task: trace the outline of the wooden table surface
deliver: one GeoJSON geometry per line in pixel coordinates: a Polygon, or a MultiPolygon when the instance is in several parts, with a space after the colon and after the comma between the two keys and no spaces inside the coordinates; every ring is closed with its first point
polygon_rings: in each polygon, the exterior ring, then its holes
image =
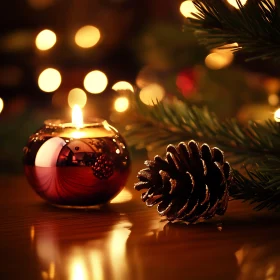
{"type": "Polygon", "coordinates": [[[238,202],[230,202],[229,210],[224,217],[211,220],[207,222],[189,226],[181,224],[172,224],[162,221],[156,212],[156,208],[147,208],[139,199],[140,194],[132,189],[137,171],[142,167],[142,160],[135,160],[132,173],[125,189],[113,203],[99,210],[71,210],[54,208],[43,201],[32,191],[23,175],[14,176],[10,175],[0,176],[1,193],[0,204],[0,279],[69,279],[74,280],[133,279],[137,280],[148,279],[243,279],[260,279],[271,280],[280,279],[280,238],[279,215],[266,212],[257,213],[252,211],[249,205],[238,202]]]}

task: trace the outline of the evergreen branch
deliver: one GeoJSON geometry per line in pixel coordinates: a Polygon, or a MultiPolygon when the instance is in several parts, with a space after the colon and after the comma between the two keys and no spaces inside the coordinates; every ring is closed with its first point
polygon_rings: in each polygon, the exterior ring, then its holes
{"type": "Polygon", "coordinates": [[[193,14],[195,18],[190,17],[188,27],[195,31],[200,43],[207,46],[209,49],[218,48],[223,48],[224,45],[237,43],[238,45],[233,45],[232,50],[237,51],[241,50],[249,54],[249,60],[261,58],[262,59],[269,59],[280,60],[280,0],[275,0],[275,6],[268,0],[248,0],[244,7],[239,0],[236,0],[240,9],[236,9],[222,0],[195,0],[194,4],[199,12],[193,14]]]}
{"type": "Polygon", "coordinates": [[[280,124],[269,120],[264,123],[251,122],[245,127],[236,120],[231,119],[220,122],[215,114],[211,113],[206,107],[201,108],[193,106],[181,101],[156,103],[151,109],[136,98],[136,106],[139,112],[133,124],[127,127],[125,134],[131,145],[135,145],[138,148],[149,147],[151,148],[164,146],[163,141],[168,138],[170,143],[175,144],[180,141],[187,141],[191,139],[217,144],[224,151],[234,155],[236,159],[243,162],[245,157],[255,161],[257,157],[262,159],[264,154],[269,155],[280,155],[280,124]]]}
{"type": "Polygon", "coordinates": [[[235,199],[239,199],[249,201],[256,204],[255,210],[268,209],[280,210],[280,129],[280,124],[269,120],[262,124],[250,121],[246,127],[233,119],[220,122],[214,113],[209,112],[207,108],[200,108],[181,101],[157,103],[152,107],[144,105],[137,96],[135,102],[138,113],[132,125],[128,126],[125,135],[130,145],[134,145],[138,148],[144,148],[153,149],[166,146],[168,144],[177,144],[182,141],[188,141],[192,139],[209,143],[215,144],[236,158],[235,163],[242,163],[246,166],[254,166],[251,170],[247,170],[247,177],[235,170],[233,171],[234,177],[234,182],[229,194],[235,199]]]}
{"type": "Polygon", "coordinates": [[[248,201],[252,204],[257,204],[253,209],[258,211],[266,208],[270,210],[280,211],[280,170],[279,166],[280,162],[280,157],[273,157],[263,162],[257,168],[250,171],[246,169],[247,173],[247,177],[246,177],[234,169],[233,174],[233,183],[230,190],[230,195],[235,199],[246,201],[248,201]]]}

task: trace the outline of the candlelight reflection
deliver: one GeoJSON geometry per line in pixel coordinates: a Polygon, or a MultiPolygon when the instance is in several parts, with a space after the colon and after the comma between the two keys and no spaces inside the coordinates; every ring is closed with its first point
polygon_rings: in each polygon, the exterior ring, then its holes
{"type": "Polygon", "coordinates": [[[244,246],[235,252],[235,255],[237,263],[240,268],[240,272],[238,280],[273,280],[280,279],[280,259],[277,254],[278,254],[278,250],[277,246],[275,247],[268,247],[264,246],[258,247],[253,247],[248,245],[244,246]]]}
{"type": "Polygon", "coordinates": [[[70,266],[69,270],[70,274],[70,279],[73,280],[87,280],[89,279],[87,270],[86,263],[85,259],[82,254],[79,254],[79,255],[72,257],[72,259],[70,262],[70,266]]]}
{"type": "Polygon", "coordinates": [[[35,234],[35,227],[32,225],[30,229],[30,236],[31,242],[34,242],[35,234]]]}
{"type": "MultiPolygon", "coordinates": [[[[85,223],[91,225],[101,221],[99,215],[104,215],[104,213],[99,213],[95,217],[94,213],[82,215],[84,219],[70,220],[63,221],[59,219],[53,222],[41,223],[36,228],[36,251],[40,264],[41,270],[40,274],[42,279],[59,279],[64,278],[72,280],[88,280],[92,279],[96,280],[113,279],[127,279],[129,271],[127,256],[126,245],[130,233],[132,224],[124,217],[120,220],[119,215],[113,217],[111,212],[105,215],[104,231],[96,233],[92,230],[92,226],[88,227],[89,231],[86,231],[87,227],[81,228],[85,223]],[[70,229],[76,239],[69,242],[67,235],[70,229]],[[91,236],[89,240],[83,236],[91,236]]],[[[33,232],[32,226],[30,231],[33,232]]]]}
{"type": "Polygon", "coordinates": [[[100,250],[93,250],[89,255],[92,271],[92,279],[97,280],[102,280],[104,279],[103,270],[102,256],[103,256],[100,250]]]}
{"type": "Polygon", "coordinates": [[[110,203],[113,204],[122,203],[130,201],[132,199],[132,195],[131,192],[124,188],[119,195],[114,198],[110,203]]]}
{"type": "MultiPolygon", "coordinates": [[[[126,243],[131,231],[127,228],[116,226],[112,233],[111,232],[111,236],[109,244],[109,251],[112,269],[113,271],[113,275],[118,275],[117,279],[124,279],[128,269],[128,267],[126,255],[126,243]]],[[[122,225],[130,228],[132,224],[129,223],[122,225]]]]}

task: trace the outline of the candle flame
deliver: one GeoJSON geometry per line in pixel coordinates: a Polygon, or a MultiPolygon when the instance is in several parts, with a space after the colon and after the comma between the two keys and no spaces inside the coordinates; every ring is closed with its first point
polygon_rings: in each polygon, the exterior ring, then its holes
{"type": "Polygon", "coordinates": [[[83,127],[83,114],[81,108],[80,109],[79,105],[74,105],[72,111],[72,124],[78,129],[83,127]]]}

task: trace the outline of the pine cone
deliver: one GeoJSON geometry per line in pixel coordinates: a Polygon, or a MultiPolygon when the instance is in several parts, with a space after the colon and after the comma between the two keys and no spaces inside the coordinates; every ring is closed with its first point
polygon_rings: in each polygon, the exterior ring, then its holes
{"type": "Polygon", "coordinates": [[[219,148],[210,148],[206,143],[199,147],[197,143],[193,140],[187,143],[182,142],[176,147],[170,144],[167,148],[165,160],[159,156],[155,156],[154,160],[149,160],[145,161],[146,168],[140,171],[137,176],[140,182],[136,183],[134,187],[137,190],[148,189],[141,196],[142,200],[148,206],[152,206],[158,203],[158,213],[163,216],[166,216],[169,221],[182,220],[190,223],[194,223],[200,218],[208,219],[212,217],[216,214],[223,215],[227,209],[229,194],[229,187],[231,179],[230,164],[224,161],[224,154],[219,148]]]}
{"type": "Polygon", "coordinates": [[[98,178],[102,180],[103,179],[107,179],[113,175],[114,169],[114,165],[112,161],[104,155],[102,155],[98,157],[97,158],[93,166],[92,165],[93,174],[98,178]]]}

